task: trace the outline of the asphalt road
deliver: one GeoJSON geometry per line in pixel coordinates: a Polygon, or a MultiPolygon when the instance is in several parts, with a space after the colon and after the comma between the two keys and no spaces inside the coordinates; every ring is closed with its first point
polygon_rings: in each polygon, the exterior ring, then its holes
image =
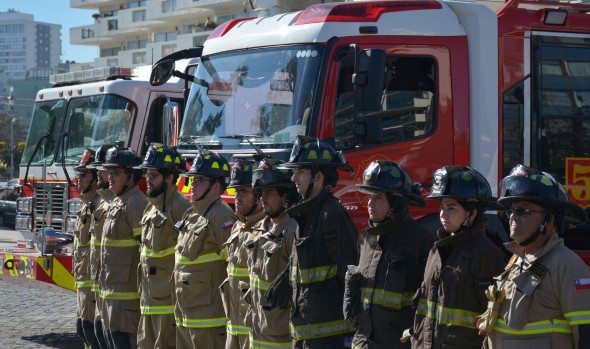
{"type": "MultiPolygon", "coordinates": [[[[74,292],[44,283],[30,280],[0,275],[0,349],[33,349],[48,348],[71,349],[84,349],[83,343],[77,338],[75,320],[76,300],[74,292]]],[[[0,227],[0,250],[14,247],[16,243],[15,238],[15,231],[5,227],[0,227]]]]}

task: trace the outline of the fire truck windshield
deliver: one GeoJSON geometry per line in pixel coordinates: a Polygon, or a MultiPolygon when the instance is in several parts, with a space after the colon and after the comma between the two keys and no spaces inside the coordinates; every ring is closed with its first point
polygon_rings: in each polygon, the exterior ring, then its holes
{"type": "Polygon", "coordinates": [[[248,140],[261,148],[290,148],[297,134],[306,134],[315,95],[324,46],[318,45],[302,45],[296,46],[258,49],[214,55],[202,58],[202,62],[197,69],[195,81],[192,85],[182,126],[180,131],[179,148],[193,149],[200,145],[210,149],[225,150],[251,149],[248,140]]]}
{"type": "Polygon", "coordinates": [[[35,103],[34,108],[26,143],[21,162],[22,164],[26,164],[32,159],[32,164],[39,164],[44,162],[48,163],[52,162],[55,151],[59,138],[59,132],[55,132],[63,123],[65,107],[65,100],[61,99],[60,100],[44,101],[35,103]],[[36,152],[34,148],[38,148],[36,152]]]}

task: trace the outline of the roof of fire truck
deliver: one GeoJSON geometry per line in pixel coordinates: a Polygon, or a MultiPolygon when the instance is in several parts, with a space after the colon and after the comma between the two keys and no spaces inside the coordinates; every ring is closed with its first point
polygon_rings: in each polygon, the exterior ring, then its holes
{"type": "MultiPolygon", "coordinates": [[[[324,43],[334,37],[385,35],[459,36],[465,36],[464,21],[493,22],[493,26],[480,25],[480,28],[496,29],[497,20],[496,13],[484,5],[473,1],[405,0],[385,0],[383,1],[359,1],[339,3],[329,3],[313,5],[302,11],[275,15],[270,17],[240,18],[222,24],[213,31],[206,42],[203,52],[204,56],[223,52],[267,46],[308,43],[324,43]]],[[[500,11],[512,8],[525,8],[529,9],[548,8],[570,9],[574,7],[579,11],[590,11],[590,2],[586,0],[511,0],[506,3],[500,11]]],[[[488,34],[481,33],[484,38],[488,34]]]]}

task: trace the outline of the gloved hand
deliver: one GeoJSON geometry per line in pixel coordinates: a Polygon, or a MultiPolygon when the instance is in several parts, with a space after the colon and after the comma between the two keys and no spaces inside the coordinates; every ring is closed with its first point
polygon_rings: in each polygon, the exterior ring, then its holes
{"type": "Polygon", "coordinates": [[[360,310],[361,302],[361,293],[360,286],[362,275],[358,267],[354,265],[348,265],[347,270],[345,276],[345,286],[343,308],[343,312],[345,319],[353,319],[357,315],[360,310]]]}
{"type": "Polygon", "coordinates": [[[489,300],[488,305],[488,309],[482,314],[476,317],[476,325],[479,330],[479,335],[485,336],[486,334],[491,332],[496,324],[499,312],[500,307],[506,296],[504,289],[498,290],[496,285],[494,284],[488,287],[485,292],[486,296],[489,300]]]}
{"type": "Polygon", "coordinates": [[[281,272],[273,281],[266,292],[265,290],[264,296],[270,306],[270,309],[273,309],[277,307],[281,307],[283,308],[289,305],[291,300],[293,290],[291,285],[289,279],[290,264],[288,264],[284,271],[281,272]]]}

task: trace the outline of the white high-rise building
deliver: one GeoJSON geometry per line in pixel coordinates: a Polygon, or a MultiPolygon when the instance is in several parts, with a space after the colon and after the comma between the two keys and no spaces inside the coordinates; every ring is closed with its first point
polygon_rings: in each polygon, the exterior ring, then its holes
{"type": "Polygon", "coordinates": [[[35,21],[32,14],[21,13],[14,10],[9,10],[6,12],[0,12],[0,74],[10,79],[23,79],[27,78],[27,71],[34,68],[50,68],[57,67],[60,62],[61,50],[61,25],[35,21]]]}
{"type": "Polygon", "coordinates": [[[215,26],[232,19],[247,16],[270,15],[299,10],[315,3],[336,1],[308,0],[133,0],[70,0],[70,8],[91,9],[96,11],[89,20],[88,25],[70,28],[70,43],[76,45],[87,45],[97,47],[97,59],[93,62],[94,67],[117,66],[134,66],[152,63],[175,51],[196,46],[203,43],[215,26]]]}

